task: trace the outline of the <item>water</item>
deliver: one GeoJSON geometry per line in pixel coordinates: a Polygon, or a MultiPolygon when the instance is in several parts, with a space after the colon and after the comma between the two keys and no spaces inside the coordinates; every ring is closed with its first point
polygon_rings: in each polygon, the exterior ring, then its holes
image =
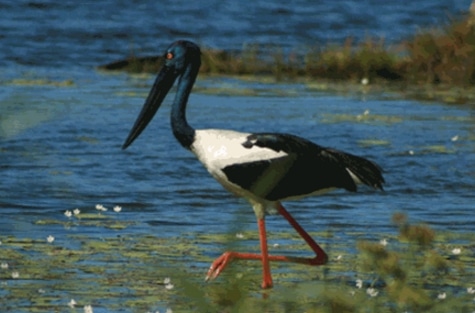
{"type": "MultiPolygon", "coordinates": [[[[159,54],[173,39],[186,37],[212,47],[233,50],[249,43],[278,45],[289,49],[304,45],[342,40],[350,34],[360,39],[368,35],[385,37],[390,42],[396,42],[414,33],[418,28],[431,26],[466,9],[471,1],[421,1],[402,5],[398,2],[365,1],[276,3],[272,1],[251,1],[244,8],[221,1],[208,1],[204,11],[199,5],[181,1],[143,2],[139,3],[102,1],[93,3],[16,1],[1,4],[0,43],[0,239],[8,236],[44,239],[50,234],[63,239],[65,235],[84,234],[95,238],[129,234],[157,234],[161,236],[178,236],[183,233],[199,233],[255,230],[255,218],[248,203],[230,195],[215,182],[189,152],[181,148],[172,136],[169,124],[169,97],[149,127],[127,151],[120,149],[152,83],[154,77],[96,72],[94,66],[124,57],[133,52],[142,55],[159,54]],[[99,203],[109,208],[107,214],[117,220],[132,223],[123,230],[94,227],[65,228],[60,225],[38,225],[36,221],[48,219],[67,220],[63,211],[79,208],[82,213],[96,213],[94,206],[99,203]],[[124,207],[121,213],[110,212],[114,204],[124,207]]],[[[384,193],[362,188],[358,194],[340,191],[288,204],[288,208],[307,230],[336,232],[340,239],[354,242],[355,238],[348,234],[360,233],[371,238],[396,231],[389,220],[394,212],[406,212],[413,221],[426,223],[442,231],[471,232],[475,221],[475,142],[473,105],[460,106],[404,100],[388,94],[373,96],[360,92],[345,96],[316,92],[304,84],[271,84],[224,79],[198,78],[197,91],[191,96],[188,115],[191,124],[197,128],[229,128],[245,131],[273,131],[293,133],[321,144],[354,153],[374,160],[384,168],[387,182],[384,193]],[[216,88],[226,90],[219,94],[207,92],[216,88]]],[[[285,221],[277,217],[268,219],[270,232],[290,230],[285,221]]]]}
{"type": "MultiPolygon", "coordinates": [[[[2,85],[0,125],[2,178],[0,182],[2,234],[21,235],[34,219],[77,207],[87,211],[97,203],[124,205],[124,218],[137,220],[140,224],[135,231],[154,232],[141,223],[160,221],[169,225],[190,223],[192,230],[206,230],[225,231],[232,214],[242,214],[253,228],[254,218],[247,204],[228,195],[189,154],[174,141],[169,130],[166,106],[139,141],[129,150],[122,152],[120,146],[132,124],[153,79],[95,72],[92,67],[129,55],[133,51],[143,54],[158,54],[173,38],[189,37],[208,46],[226,49],[237,49],[248,43],[275,44],[290,48],[308,44],[340,41],[350,34],[360,39],[368,35],[384,37],[395,43],[418,30],[465,11],[470,1],[424,1],[403,6],[398,2],[302,2],[291,5],[265,1],[253,1],[244,8],[219,1],[209,1],[205,4],[193,4],[177,1],[134,4],[103,1],[78,5],[74,2],[20,2],[0,4],[2,12],[0,60],[2,85]]],[[[340,97],[312,92],[304,85],[269,85],[217,79],[205,81],[201,80],[198,85],[204,90],[210,86],[257,89],[258,96],[223,96],[198,93],[192,96],[189,115],[191,123],[199,128],[215,127],[251,131],[279,131],[297,134],[320,143],[366,156],[380,163],[386,172],[387,185],[385,193],[374,193],[364,189],[359,195],[340,192],[292,204],[293,211],[310,222],[308,228],[347,227],[363,230],[368,223],[375,222],[379,231],[387,229],[390,215],[398,210],[408,212],[412,218],[453,230],[468,230],[473,220],[474,155],[473,150],[473,109],[433,103],[429,104],[403,100],[385,100],[360,96],[340,97]],[[354,117],[366,111],[384,118],[359,121],[354,117]],[[293,96],[278,96],[272,90],[282,89],[293,96]],[[367,139],[384,141],[384,145],[364,144],[367,139]]],[[[48,230],[36,227],[32,231],[42,238],[48,230]]],[[[181,231],[171,225],[171,231],[181,231]]],[[[283,226],[279,220],[276,228],[283,226]]]]}
{"type": "MultiPolygon", "coordinates": [[[[77,207],[84,211],[93,211],[96,202],[111,207],[116,204],[124,207],[123,218],[136,220],[141,224],[136,231],[154,232],[154,227],[145,226],[151,221],[164,222],[173,232],[188,231],[225,231],[229,220],[236,214],[243,214],[251,229],[255,227],[253,214],[248,204],[229,195],[207,173],[191,154],[176,143],[169,126],[169,106],[165,104],[145,133],[125,152],[120,147],[134,121],[153,78],[131,78],[125,74],[113,75],[86,71],[82,74],[56,71],[56,75],[74,80],[73,86],[17,85],[8,83],[2,102],[1,132],[2,176],[0,183],[2,213],[1,228],[4,235],[23,235],[19,225],[31,228],[30,222],[46,215],[59,217],[63,212],[77,207]],[[175,224],[186,224],[177,229],[175,224]]],[[[311,92],[303,85],[271,85],[267,88],[282,88],[293,96],[272,96],[268,90],[254,96],[222,95],[196,93],[192,95],[189,108],[190,123],[200,128],[230,128],[245,131],[276,131],[293,133],[324,145],[359,154],[377,162],[384,168],[387,184],[383,193],[361,188],[361,193],[337,192],[290,204],[291,210],[312,229],[331,227],[364,231],[368,223],[375,224],[375,231],[388,230],[392,212],[406,211],[412,218],[439,226],[444,229],[469,231],[475,221],[473,214],[474,159],[473,112],[468,108],[441,104],[368,97],[362,94],[347,97],[311,92]]],[[[204,79],[198,82],[197,89],[220,86],[217,82],[204,79]]],[[[38,236],[44,236],[48,230],[35,226],[27,235],[38,230],[38,236]]],[[[284,222],[272,219],[276,229],[286,226],[284,222]]],[[[49,73],[36,70],[35,76],[44,77],[49,73]]],[[[236,88],[242,87],[235,81],[236,88]]]]}
{"type": "Polygon", "coordinates": [[[249,2],[244,6],[237,3],[218,0],[192,3],[183,0],[147,1],[134,2],[122,1],[84,1],[79,4],[75,1],[22,1],[5,1],[0,4],[2,19],[0,23],[0,66],[15,66],[21,65],[55,67],[93,66],[123,58],[133,53],[144,55],[155,55],[162,52],[163,47],[178,38],[188,38],[210,47],[230,50],[240,49],[247,44],[277,45],[289,49],[296,49],[302,46],[341,42],[348,36],[352,36],[357,40],[370,36],[385,38],[388,43],[400,41],[412,35],[420,29],[439,25],[451,17],[457,16],[468,9],[471,0],[432,1],[428,0],[407,3],[399,1],[294,1],[290,2],[261,0],[249,2]]]}

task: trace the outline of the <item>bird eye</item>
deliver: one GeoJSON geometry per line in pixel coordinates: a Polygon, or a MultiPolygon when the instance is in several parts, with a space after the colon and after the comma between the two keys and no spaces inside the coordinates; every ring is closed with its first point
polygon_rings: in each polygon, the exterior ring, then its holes
{"type": "Polygon", "coordinates": [[[169,60],[173,59],[174,55],[172,53],[168,52],[166,55],[166,59],[169,60]]]}

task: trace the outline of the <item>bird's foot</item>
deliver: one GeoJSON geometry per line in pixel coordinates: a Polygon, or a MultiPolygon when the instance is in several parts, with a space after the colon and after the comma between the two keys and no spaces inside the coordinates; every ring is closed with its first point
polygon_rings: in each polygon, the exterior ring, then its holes
{"type": "Polygon", "coordinates": [[[208,280],[217,278],[220,274],[230,262],[234,259],[235,253],[236,252],[224,252],[221,256],[216,259],[211,265],[207,273],[205,280],[208,281],[208,280]]]}
{"type": "MultiPolygon", "coordinates": [[[[225,252],[212,263],[208,271],[207,275],[205,279],[206,281],[214,279],[218,277],[231,261],[235,259],[256,260],[261,260],[263,255],[251,253],[243,253],[229,251],[225,252]]],[[[270,285],[272,285],[272,281],[270,279],[270,285]]]]}

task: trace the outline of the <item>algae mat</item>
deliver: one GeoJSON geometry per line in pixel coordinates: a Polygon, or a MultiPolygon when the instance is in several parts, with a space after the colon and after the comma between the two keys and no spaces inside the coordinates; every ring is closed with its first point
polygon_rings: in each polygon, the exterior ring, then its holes
{"type": "MultiPolygon", "coordinates": [[[[38,220],[32,228],[61,224],[66,230],[73,225],[96,228],[96,232],[89,234],[68,234],[62,239],[51,237],[41,239],[0,236],[0,298],[4,312],[268,312],[388,312],[420,311],[449,312],[455,310],[475,310],[475,252],[472,234],[435,234],[425,226],[406,225],[393,235],[386,234],[379,239],[359,241],[356,248],[341,240],[337,234],[325,233],[310,233],[328,246],[331,261],[326,266],[314,267],[285,263],[272,263],[275,289],[263,291],[259,287],[261,276],[260,263],[240,261],[233,263],[216,281],[204,283],[204,275],[211,261],[225,249],[257,252],[259,248],[257,232],[219,234],[185,233],[178,237],[126,233],[131,222],[116,220],[112,215],[88,213],[65,219],[38,220]],[[111,228],[121,232],[109,232],[111,228]]],[[[271,253],[278,254],[305,255],[308,251],[303,242],[293,233],[275,233],[270,235],[269,241],[280,243],[271,245],[271,253]]],[[[364,238],[364,234],[353,233],[348,236],[364,238]]]]}

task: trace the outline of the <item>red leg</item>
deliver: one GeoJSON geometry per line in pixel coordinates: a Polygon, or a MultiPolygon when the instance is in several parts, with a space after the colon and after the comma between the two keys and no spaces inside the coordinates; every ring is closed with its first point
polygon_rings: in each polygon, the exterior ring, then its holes
{"type": "Polygon", "coordinates": [[[328,257],[324,250],[317,244],[311,236],[307,233],[281,204],[277,203],[276,207],[279,213],[286,219],[305,241],[316,255],[314,258],[309,258],[287,257],[283,256],[279,257],[279,261],[287,261],[301,263],[311,265],[322,265],[327,263],[328,257]]]}
{"type": "Polygon", "coordinates": [[[263,289],[270,288],[271,288],[273,284],[270,270],[270,266],[269,262],[270,258],[268,254],[267,240],[265,224],[265,220],[265,218],[258,219],[259,234],[262,257],[263,273],[263,280],[262,285],[261,285],[263,289]]]}
{"type": "Polygon", "coordinates": [[[270,271],[269,261],[295,262],[310,265],[322,265],[327,263],[328,257],[324,251],[302,227],[297,222],[280,203],[277,203],[276,208],[278,212],[282,215],[299,234],[316,254],[316,256],[312,258],[307,258],[284,256],[269,256],[268,251],[266,235],[265,222],[264,218],[258,219],[258,223],[261,249],[261,254],[232,252],[226,252],[224,253],[212,263],[206,277],[206,280],[213,279],[217,277],[233,259],[262,260],[263,268],[263,277],[262,288],[268,288],[272,287],[272,279],[270,271]]]}
{"type": "Polygon", "coordinates": [[[264,218],[258,219],[259,236],[260,238],[261,254],[247,253],[242,253],[229,251],[224,253],[212,263],[206,277],[206,280],[213,279],[217,277],[226,267],[233,259],[260,260],[262,260],[263,268],[263,277],[262,288],[266,289],[272,287],[273,284],[270,269],[269,261],[271,257],[268,254],[267,240],[266,235],[265,222],[264,218]]]}

